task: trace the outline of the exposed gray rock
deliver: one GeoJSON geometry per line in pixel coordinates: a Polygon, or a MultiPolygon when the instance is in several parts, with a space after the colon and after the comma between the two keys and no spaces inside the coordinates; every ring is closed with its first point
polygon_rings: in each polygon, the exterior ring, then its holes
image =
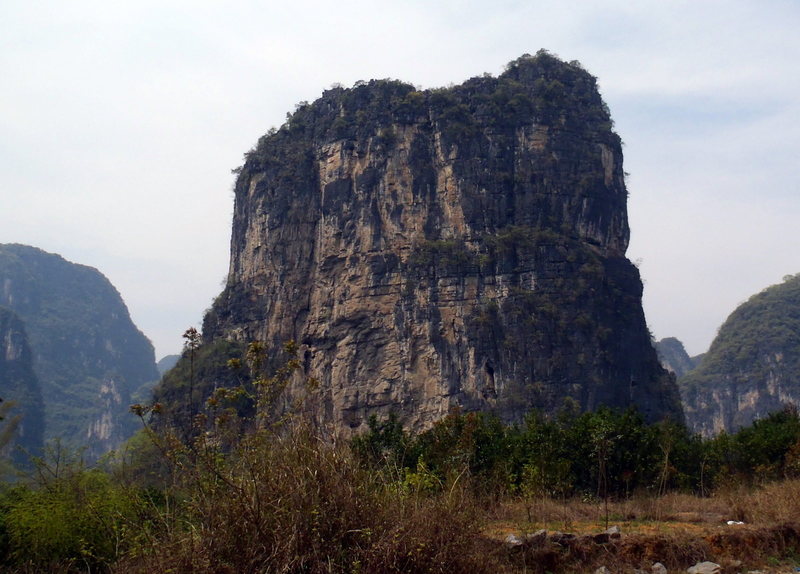
{"type": "Polygon", "coordinates": [[[533,547],[541,545],[545,543],[547,539],[547,530],[542,529],[532,533],[519,536],[513,533],[508,534],[503,542],[510,548],[516,548],[524,546],[527,547],[533,547]]]}
{"type": "Polygon", "coordinates": [[[722,570],[721,565],[708,561],[698,563],[691,567],[687,569],[687,574],[720,574],[722,570]]]}
{"type": "Polygon", "coordinates": [[[44,421],[44,407],[41,386],[33,367],[33,360],[28,338],[22,322],[12,310],[0,306],[0,389],[2,405],[0,409],[4,418],[1,424],[3,438],[8,440],[0,452],[0,456],[9,457],[17,464],[24,465],[27,461],[24,450],[34,456],[42,456],[44,421]]]}
{"type": "MultiPolygon", "coordinates": [[[[544,54],[517,59],[499,78],[475,78],[451,89],[423,93],[401,82],[375,81],[351,89],[328,90],[319,100],[299,108],[281,129],[263,137],[249,154],[236,182],[229,279],[204,321],[205,343],[261,341],[272,350],[293,339],[300,347],[304,374],[319,381],[320,419],[348,432],[366,431],[370,415],[383,417],[394,411],[410,431],[424,430],[456,407],[468,411],[492,410],[507,422],[519,420],[534,407],[553,414],[568,402],[584,409],[636,406],[650,422],[668,415],[683,418],[675,380],[658,364],[641,307],[642,285],[637,268],[625,257],[629,239],[622,149],[593,78],[583,70],[544,54]],[[517,112],[489,103],[510,93],[526,105],[517,112]],[[542,86],[557,85],[560,95],[553,99],[542,86]]],[[[300,392],[299,379],[287,392],[300,392]]]]}

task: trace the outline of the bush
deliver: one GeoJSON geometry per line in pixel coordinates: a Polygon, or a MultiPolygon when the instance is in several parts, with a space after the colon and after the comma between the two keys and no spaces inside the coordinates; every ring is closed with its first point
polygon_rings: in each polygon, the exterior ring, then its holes
{"type": "Polygon", "coordinates": [[[398,484],[359,464],[348,448],[322,441],[308,426],[294,422],[290,429],[279,434],[261,432],[244,437],[237,449],[224,457],[209,444],[195,450],[194,461],[186,460],[175,491],[184,501],[179,511],[185,526],[172,531],[142,554],[122,560],[121,571],[140,571],[149,568],[179,572],[283,571],[288,572],[375,572],[439,571],[450,565],[463,565],[466,570],[481,571],[483,567],[469,552],[478,525],[473,504],[468,503],[469,493],[458,486],[433,496],[398,488],[398,484]]]}
{"type": "Polygon", "coordinates": [[[123,487],[113,482],[109,475],[98,469],[87,470],[75,461],[56,467],[39,460],[37,468],[40,483],[38,488],[22,485],[9,488],[3,493],[0,508],[2,515],[3,564],[10,566],[24,566],[43,571],[60,564],[91,571],[110,567],[123,553],[137,544],[142,531],[145,505],[136,490],[123,487]]]}
{"type": "MultiPolygon", "coordinates": [[[[196,428],[188,434],[178,429],[146,426],[146,431],[171,468],[166,497],[173,505],[164,507],[160,523],[171,525],[119,561],[119,571],[224,572],[375,572],[440,571],[451,566],[464,571],[486,571],[483,560],[471,556],[472,540],[478,534],[477,506],[469,502],[471,495],[464,484],[452,483],[445,489],[431,489],[426,486],[434,476],[422,465],[413,472],[386,472],[386,468],[398,470],[408,462],[402,457],[409,438],[393,417],[381,424],[372,418],[370,435],[351,445],[331,443],[304,415],[301,402],[276,417],[273,412],[294,371],[299,368],[295,345],[286,346],[287,362],[268,377],[262,371],[265,357],[261,345],[251,344],[246,358],[251,384],[212,395],[195,419],[196,428]],[[243,419],[236,410],[225,407],[243,392],[251,397],[255,412],[252,420],[243,419]]],[[[315,384],[306,384],[307,398],[314,401],[315,384]]],[[[148,408],[137,405],[133,407],[144,419],[148,408]]]]}

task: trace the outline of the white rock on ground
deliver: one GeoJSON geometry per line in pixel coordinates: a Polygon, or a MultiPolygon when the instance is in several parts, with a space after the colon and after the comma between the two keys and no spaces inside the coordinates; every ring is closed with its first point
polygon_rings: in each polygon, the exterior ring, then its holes
{"type": "Polygon", "coordinates": [[[687,574],[721,574],[721,565],[711,562],[701,562],[687,569],[687,574]]]}

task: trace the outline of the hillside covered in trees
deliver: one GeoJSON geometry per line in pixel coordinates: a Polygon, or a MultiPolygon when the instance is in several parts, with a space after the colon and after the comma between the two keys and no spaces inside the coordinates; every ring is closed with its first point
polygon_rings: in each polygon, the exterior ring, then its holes
{"type": "Polygon", "coordinates": [[[695,432],[714,434],[723,431],[732,432],[788,405],[800,403],[800,275],[786,276],[782,283],[769,287],[754,295],[732,312],[720,329],[709,350],[698,366],[679,381],[688,423],[695,432]]]}
{"type": "Polygon", "coordinates": [[[20,398],[20,408],[26,411],[37,408],[39,414],[27,416],[22,427],[37,427],[45,440],[57,438],[74,447],[88,447],[89,457],[95,457],[121,445],[136,430],[136,421],[129,413],[130,395],[142,385],[158,381],[152,344],[135,326],[119,293],[103,275],[95,269],[67,261],[60,256],[33,247],[14,244],[1,244],[0,249],[0,308],[5,308],[17,318],[26,333],[31,365],[41,387],[39,399],[20,398]],[[44,417],[35,405],[43,399],[44,417]]]}

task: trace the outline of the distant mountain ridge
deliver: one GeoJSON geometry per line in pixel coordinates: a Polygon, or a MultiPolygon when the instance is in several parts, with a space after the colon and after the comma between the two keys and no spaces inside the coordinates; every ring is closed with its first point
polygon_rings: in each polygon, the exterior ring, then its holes
{"type": "Polygon", "coordinates": [[[94,268],[69,262],[60,256],[29,246],[14,244],[0,244],[0,305],[13,311],[25,326],[32,353],[34,370],[41,384],[44,400],[44,439],[60,437],[67,445],[87,447],[88,456],[96,456],[120,445],[135,430],[136,420],[128,411],[131,392],[149,381],[155,381],[159,378],[152,344],[135,326],[119,293],[101,273],[94,268]]]}
{"type": "Polygon", "coordinates": [[[176,354],[172,355],[167,355],[158,360],[157,364],[157,368],[159,372],[162,376],[176,365],[180,358],[180,354],[176,354]]]}
{"type": "Polygon", "coordinates": [[[694,357],[690,357],[686,351],[682,342],[674,337],[667,337],[655,343],[655,347],[662,366],[678,378],[687,374],[698,365],[703,355],[694,357]]]}
{"type": "Polygon", "coordinates": [[[709,350],[696,368],[678,380],[688,424],[694,431],[709,435],[721,432],[732,432],[788,405],[800,405],[800,274],[785,277],[783,282],[769,287],[754,295],[732,312],[720,329],[709,350]]]}

